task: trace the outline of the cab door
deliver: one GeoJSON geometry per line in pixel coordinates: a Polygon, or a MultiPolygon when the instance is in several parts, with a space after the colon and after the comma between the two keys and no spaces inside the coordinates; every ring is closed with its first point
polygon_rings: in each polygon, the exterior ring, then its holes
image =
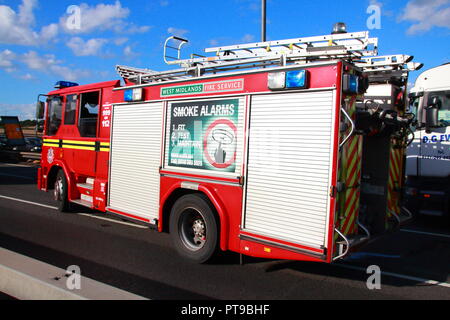
{"type": "Polygon", "coordinates": [[[98,127],[100,103],[100,90],[95,91],[85,92],[79,95],[78,128],[80,138],[64,141],[64,147],[75,150],[74,155],[74,170],[79,174],[91,177],[95,177],[95,172],[97,157],[97,149],[98,127]]]}
{"type": "Polygon", "coordinates": [[[442,91],[431,92],[425,97],[424,106],[430,105],[435,97],[439,98],[440,104],[438,112],[439,127],[435,128],[432,128],[431,132],[427,133],[426,130],[421,130],[421,141],[419,171],[422,176],[435,177],[446,177],[450,175],[450,130],[449,126],[450,122],[450,90],[442,91]]]}

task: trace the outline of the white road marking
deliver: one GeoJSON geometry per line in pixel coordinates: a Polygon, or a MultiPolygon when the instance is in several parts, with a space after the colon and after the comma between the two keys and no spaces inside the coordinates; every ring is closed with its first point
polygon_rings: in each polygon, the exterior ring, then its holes
{"type": "Polygon", "coordinates": [[[51,209],[58,210],[58,208],[53,206],[46,205],[34,202],[24,200],[0,195],[0,199],[1,198],[14,201],[20,202],[33,205],[47,208],[51,209]]]}
{"type": "MultiPolygon", "coordinates": [[[[81,213],[75,213],[78,215],[93,218],[111,222],[114,223],[130,226],[138,228],[147,229],[148,227],[131,223],[129,223],[112,219],[107,218],[105,217],[101,217],[89,214],[81,213]]],[[[24,203],[56,210],[58,210],[58,208],[53,206],[46,205],[35,202],[24,200],[6,196],[0,195],[0,198],[24,203]]]]}
{"type": "MultiPolygon", "coordinates": [[[[395,273],[382,271],[381,274],[384,275],[398,278],[417,282],[424,284],[435,285],[443,287],[450,288],[450,283],[444,282],[440,282],[435,280],[431,280],[423,278],[406,275],[395,273]]],[[[337,263],[336,266],[339,266],[344,268],[366,272],[365,268],[349,265],[337,263]]]]}
{"type": "Polygon", "coordinates": [[[401,229],[400,231],[412,233],[422,234],[426,235],[437,236],[441,237],[450,238],[450,235],[438,233],[427,232],[415,230],[407,229],[401,229]]]}

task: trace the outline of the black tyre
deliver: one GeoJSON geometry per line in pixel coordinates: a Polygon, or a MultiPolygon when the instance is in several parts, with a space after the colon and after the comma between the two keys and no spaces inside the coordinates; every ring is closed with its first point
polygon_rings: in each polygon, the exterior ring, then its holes
{"type": "Polygon", "coordinates": [[[204,263],[211,259],[216,252],[218,247],[218,223],[215,213],[206,196],[200,194],[186,195],[177,200],[171,211],[170,220],[170,231],[173,242],[176,249],[180,255],[192,261],[199,263],[204,263]]]}
{"type": "Polygon", "coordinates": [[[54,199],[57,203],[58,209],[61,212],[69,212],[70,210],[70,203],[68,199],[68,185],[67,180],[63,171],[64,170],[59,170],[56,177],[53,192],[54,199]]]}

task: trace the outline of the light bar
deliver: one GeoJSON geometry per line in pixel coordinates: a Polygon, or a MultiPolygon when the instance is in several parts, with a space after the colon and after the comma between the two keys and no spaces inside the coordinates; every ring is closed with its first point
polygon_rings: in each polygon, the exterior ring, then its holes
{"type": "Polygon", "coordinates": [[[77,83],[66,81],[59,81],[55,84],[54,88],[59,89],[61,89],[71,87],[79,86],[79,84],[77,83]]]}
{"type": "Polygon", "coordinates": [[[306,88],[307,86],[308,75],[307,70],[299,70],[295,71],[290,71],[286,73],[286,88],[306,88]]]}
{"type": "Polygon", "coordinates": [[[293,71],[283,72],[268,73],[268,85],[269,89],[273,90],[290,89],[303,89],[308,87],[309,74],[307,70],[297,70],[293,71]]]}
{"type": "Polygon", "coordinates": [[[133,89],[129,89],[124,91],[124,101],[127,102],[142,101],[143,99],[143,88],[137,88],[133,89]]]}

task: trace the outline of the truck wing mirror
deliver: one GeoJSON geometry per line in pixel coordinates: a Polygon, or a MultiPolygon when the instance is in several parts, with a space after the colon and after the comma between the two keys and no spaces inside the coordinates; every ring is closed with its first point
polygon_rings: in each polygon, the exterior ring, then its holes
{"type": "Polygon", "coordinates": [[[425,108],[426,112],[426,129],[428,132],[432,128],[434,128],[439,127],[438,112],[442,103],[439,97],[433,97],[432,102],[430,105],[425,108]]]}
{"type": "Polygon", "coordinates": [[[36,105],[36,116],[37,120],[43,119],[44,117],[45,103],[40,101],[38,101],[36,105]]]}

